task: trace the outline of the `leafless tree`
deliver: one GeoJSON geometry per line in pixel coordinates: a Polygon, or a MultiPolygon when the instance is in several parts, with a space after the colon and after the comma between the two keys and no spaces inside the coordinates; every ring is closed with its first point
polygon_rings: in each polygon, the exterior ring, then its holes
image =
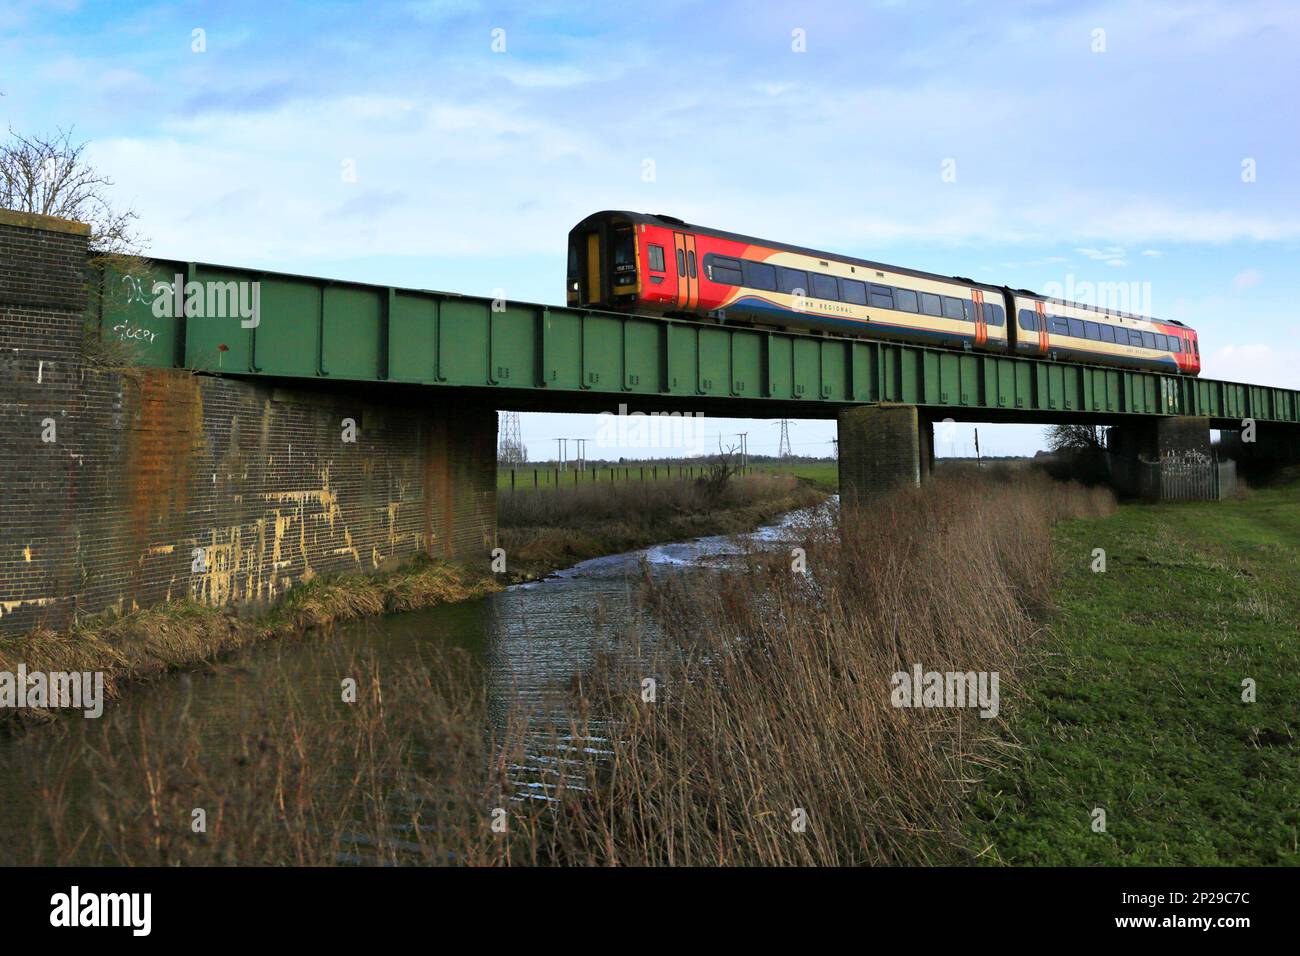
{"type": "Polygon", "coordinates": [[[73,141],[71,130],[60,129],[54,136],[27,136],[11,130],[8,141],[0,146],[0,206],[14,210],[76,220],[89,224],[91,228],[89,247],[93,257],[141,255],[143,245],[131,226],[138,216],[133,210],[116,208],[107,198],[112,181],[89,164],[85,156],[86,143],[73,141]]]}
{"type": "Polygon", "coordinates": [[[139,346],[107,336],[100,327],[100,314],[131,300],[133,292],[150,279],[150,265],[143,257],[144,244],[132,227],[138,215],[131,209],[118,207],[108,199],[112,180],[95,169],[85,156],[86,143],[73,140],[72,131],[60,129],[54,136],[22,135],[10,129],[8,140],[0,145],[0,208],[76,220],[90,225],[85,276],[87,303],[84,358],[93,363],[114,366],[134,364],[139,346]]]}
{"type": "Polygon", "coordinates": [[[1079,424],[1057,424],[1049,427],[1047,436],[1049,448],[1055,455],[1097,455],[1105,451],[1105,427],[1079,424]]]}
{"type": "Polygon", "coordinates": [[[724,448],[720,439],[718,455],[711,457],[703,469],[701,476],[696,479],[697,486],[701,489],[709,501],[720,502],[725,494],[730,480],[740,473],[739,460],[740,450],[738,444],[724,448]]]}

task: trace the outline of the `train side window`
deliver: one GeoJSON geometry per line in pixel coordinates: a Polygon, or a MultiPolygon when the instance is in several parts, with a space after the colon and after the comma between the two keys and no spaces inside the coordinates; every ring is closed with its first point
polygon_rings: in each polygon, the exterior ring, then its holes
{"type": "Polygon", "coordinates": [[[685,255],[684,250],[679,248],[676,252],[677,266],[678,275],[682,277],[686,275],[685,255]]]}
{"type": "Polygon", "coordinates": [[[1194,354],[1199,358],[1199,343],[1197,339],[1193,338],[1192,341],[1192,345],[1194,350],[1194,354]]]}
{"type": "Polygon", "coordinates": [[[1101,336],[1101,340],[1108,343],[1115,343],[1116,341],[1115,330],[1113,326],[1107,325],[1100,325],[1101,336]]]}
{"type": "Polygon", "coordinates": [[[840,285],[843,301],[858,305],[867,305],[866,285],[862,282],[857,280],[841,278],[840,285]]]}
{"type": "Polygon", "coordinates": [[[661,272],[665,270],[665,265],[664,250],[663,246],[654,244],[648,244],[648,261],[650,271],[661,272]]]}
{"type": "Polygon", "coordinates": [[[946,318],[957,320],[965,320],[966,316],[963,301],[954,297],[943,296],[943,311],[946,318]]]}
{"type": "Polygon", "coordinates": [[[873,284],[870,287],[870,301],[872,306],[881,308],[894,309],[894,291],[892,287],[873,284]]]}
{"type": "Polygon", "coordinates": [[[807,274],[803,271],[781,267],[779,271],[780,291],[786,294],[806,294],[808,286],[807,274]]]}
{"type": "Polygon", "coordinates": [[[1155,346],[1158,351],[1169,351],[1169,339],[1163,334],[1155,334],[1155,346]]]}
{"type": "Polygon", "coordinates": [[[717,283],[731,285],[741,285],[743,281],[740,260],[728,257],[710,255],[705,258],[706,271],[710,279],[717,283]]]}
{"type": "Polygon", "coordinates": [[[942,310],[940,295],[922,292],[920,297],[921,313],[932,316],[942,316],[942,310]]]}
{"type": "Polygon", "coordinates": [[[1143,347],[1142,333],[1135,330],[1129,330],[1129,339],[1130,345],[1137,347],[1143,347]]]}
{"type": "Polygon", "coordinates": [[[1175,353],[1182,353],[1181,339],[1177,336],[1170,336],[1168,339],[1170,350],[1175,353]]]}
{"type": "Polygon", "coordinates": [[[1061,335],[1070,335],[1071,331],[1068,319],[1064,317],[1053,315],[1050,317],[1051,333],[1061,335]]]}
{"type": "Polygon", "coordinates": [[[1066,317],[1067,327],[1067,334],[1075,338],[1086,338],[1083,321],[1072,317],[1066,317]]]}
{"type": "Polygon", "coordinates": [[[697,278],[696,255],[694,251],[688,251],[687,256],[689,274],[691,278],[697,278]]]}
{"type": "Polygon", "coordinates": [[[1145,331],[1141,333],[1144,348],[1151,350],[1155,350],[1155,338],[1153,333],[1145,331]]]}
{"type": "Polygon", "coordinates": [[[1020,328],[1026,331],[1034,332],[1038,331],[1038,322],[1036,312],[1028,309],[1020,309],[1018,315],[1018,319],[1020,328]]]}
{"type": "Polygon", "coordinates": [[[1084,325],[1086,338],[1096,341],[1101,341],[1101,336],[1100,327],[1097,322],[1085,320],[1084,325]]]}
{"type": "Polygon", "coordinates": [[[835,277],[821,274],[813,273],[811,276],[813,297],[825,300],[838,301],[838,287],[835,277]]]}
{"type": "Polygon", "coordinates": [[[917,293],[912,290],[897,288],[896,292],[897,308],[902,311],[913,313],[919,312],[919,305],[917,293]]]}
{"type": "Polygon", "coordinates": [[[767,291],[773,291],[777,290],[776,271],[775,267],[765,263],[743,261],[742,266],[744,277],[744,283],[747,287],[767,291]]]}
{"type": "Polygon", "coordinates": [[[1002,327],[1004,320],[1004,313],[1002,307],[996,305],[991,303],[984,303],[983,310],[986,323],[990,326],[997,327],[1002,327]]]}

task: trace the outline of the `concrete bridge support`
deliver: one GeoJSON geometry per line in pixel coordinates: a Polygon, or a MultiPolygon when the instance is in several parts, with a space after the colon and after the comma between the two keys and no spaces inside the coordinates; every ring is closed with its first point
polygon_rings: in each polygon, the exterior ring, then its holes
{"type": "Polygon", "coordinates": [[[1143,417],[1107,429],[1107,447],[1112,480],[1122,493],[1155,498],[1160,498],[1160,490],[1149,482],[1144,471],[1144,463],[1157,462],[1171,455],[1182,456],[1197,454],[1209,459],[1213,456],[1209,417],[1143,417]]]}
{"type": "Polygon", "coordinates": [[[838,416],[839,485],[842,505],[849,507],[880,499],[904,487],[916,487],[933,473],[934,453],[933,426],[915,405],[868,405],[841,410],[838,416]]]}

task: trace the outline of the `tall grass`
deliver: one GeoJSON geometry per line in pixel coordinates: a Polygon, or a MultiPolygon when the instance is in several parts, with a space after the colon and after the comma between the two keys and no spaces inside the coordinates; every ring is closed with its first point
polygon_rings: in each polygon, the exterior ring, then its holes
{"type": "Polygon", "coordinates": [[[339,703],[335,688],[304,690],[287,680],[227,726],[225,746],[207,744],[182,702],[146,727],[70,722],[58,731],[79,735],[73,747],[47,748],[26,739],[6,759],[23,765],[32,781],[0,830],[0,862],[235,863],[405,863],[640,865],[911,864],[958,861],[971,856],[961,839],[962,795],[973,774],[997,758],[990,726],[970,710],[893,708],[889,676],[918,662],[927,670],[998,671],[1006,698],[1053,590],[1049,527],[1063,517],[1105,515],[1114,507],[1110,495],[1025,474],[982,480],[946,480],[805,530],[806,575],[791,569],[792,554],[754,551],[730,572],[645,579],[644,598],[657,623],[654,633],[628,639],[575,679],[563,702],[568,725],[550,729],[517,707],[500,717],[477,672],[453,657],[433,656],[384,674],[372,660],[339,661],[339,672],[357,675],[361,696],[354,704],[339,703]],[[208,833],[194,835],[189,824],[194,807],[207,807],[208,833]]]}
{"type": "Polygon", "coordinates": [[[959,827],[962,793],[973,772],[992,758],[990,725],[971,710],[895,708],[889,704],[890,676],[919,662],[925,670],[998,671],[1005,694],[1036,627],[1035,616],[1049,606],[1053,580],[1050,525],[1063,517],[1107,514],[1115,507],[1109,493],[1053,483],[1039,476],[1006,474],[994,481],[942,480],[841,519],[838,532],[814,528],[805,542],[809,574],[794,573],[789,554],[726,575],[722,584],[683,577],[648,586],[666,636],[639,659],[620,658],[584,686],[592,712],[614,714],[620,742],[588,798],[578,802],[562,848],[566,858],[588,863],[748,865],[933,863],[962,859],[959,827]],[[652,705],[637,696],[643,676],[657,676],[660,693],[652,705]],[[795,830],[797,810],[805,816],[805,832],[795,830]]]}

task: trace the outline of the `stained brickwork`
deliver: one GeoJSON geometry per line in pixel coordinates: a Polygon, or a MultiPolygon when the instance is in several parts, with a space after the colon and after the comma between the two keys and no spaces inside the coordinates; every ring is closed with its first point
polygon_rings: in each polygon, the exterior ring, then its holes
{"type": "Polygon", "coordinates": [[[484,558],[495,543],[495,410],[439,400],[419,405],[352,396],[345,390],[303,390],[161,369],[106,370],[87,366],[80,356],[84,302],[80,270],[68,267],[85,257],[85,233],[0,219],[0,250],[5,250],[0,351],[0,479],[5,495],[0,520],[0,633],[19,633],[37,625],[65,627],[76,617],[110,608],[135,608],[186,595],[214,606],[264,601],[317,574],[386,569],[420,552],[455,558],[484,558]]]}
{"type": "Polygon", "coordinates": [[[849,507],[883,497],[902,487],[917,486],[921,481],[929,448],[928,436],[922,436],[921,421],[916,406],[874,405],[841,410],[838,419],[839,482],[842,505],[849,507]]]}

